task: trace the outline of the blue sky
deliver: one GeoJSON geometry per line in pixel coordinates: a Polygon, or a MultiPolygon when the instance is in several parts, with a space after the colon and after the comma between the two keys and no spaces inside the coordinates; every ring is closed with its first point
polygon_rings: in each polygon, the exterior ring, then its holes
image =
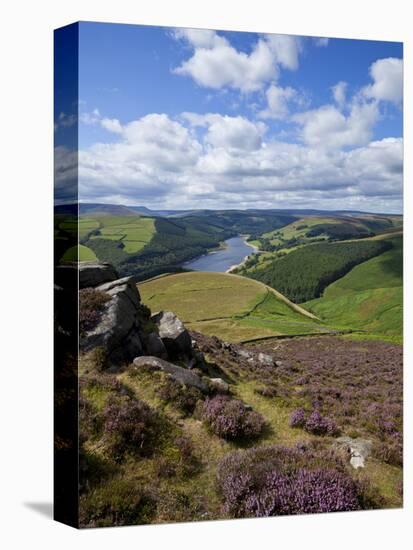
{"type": "MultiPolygon", "coordinates": [[[[402,207],[402,43],[316,38],[111,24],[80,23],[79,34],[79,170],[81,200],[170,208],[208,207],[213,208],[343,208],[373,211],[400,212],[402,207]]],[[[68,110],[56,116],[57,142],[63,145],[70,126],[68,110]]]]}

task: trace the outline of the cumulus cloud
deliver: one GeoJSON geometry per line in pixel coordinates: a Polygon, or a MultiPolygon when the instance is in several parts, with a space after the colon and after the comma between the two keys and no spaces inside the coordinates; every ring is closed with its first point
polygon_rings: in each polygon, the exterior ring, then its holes
{"type": "Polygon", "coordinates": [[[262,144],[262,138],[266,131],[266,125],[261,122],[253,122],[241,116],[232,117],[227,115],[213,114],[200,115],[193,113],[183,113],[182,118],[186,120],[193,126],[207,127],[207,131],[204,137],[204,143],[212,147],[219,148],[242,151],[251,151],[259,149],[262,144]]]}
{"type": "Polygon", "coordinates": [[[400,138],[386,138],[382,140],[369,143],[367,147],[359,148],[352,151],[346,156],[347,169],[352,171],[352,172],[359,182],[360,191],[365,195],[370,196],[390,196],[402,193],[403,153],[403,140],[400,138]]]}
{"type": "Polygon", "coordinates": [[[366,97],[384,101],[389,101],[400,106],[403,95],[403,63],[402,59],[396,58],[386,58],[375,61],[370,67],[369,72],[372,79],[373,83],[365,87],[362,91],[366,97]]]}
{"type": "Polygon", "coordinates": [[[341,110],[345,105],[346,103],[346,97],[347,83],[343,81],[341,81],[332,87],[332,92],[334,100],[341,110]]]}
{"type": "Polygon", "coordinates": [[[274,54],[277,62],[284,67],[291,70],[297,70],[299,63],[299,54],[302,48],[300,38],[294,36],[270,34],[265,36],[265,39],[271,50],[274,54]]]}
{"type": "Polygon", "coordinates": [[[374,124],[377,122],[379,115],[378,107],[376,102],[362,102],[354,101],[351,106],[349,114],[342,113],[338,108],[332,105],[326,105],[316,109],[294,115],[294,119],[301,127],[301,139],[307,144],[311,146],[329,148],[335,148],[352,147],[366,144],[370,141],[374,124]]]}
{"type": "Polygon", "coordinates": [[[94,125],[99,124],[102,119],[102,118],[98,109],[97,108],[90,112],[83,112],[79,114],[79,119],[80,123],[87,125],[94,125]]]}
{"type": "Polygon", "coordinates": [[[292,100],[297,99],[298,95],[296,91],[291,87],[284,88],[271,84],[266,92],[267,108],[259,112],[259,118],[284,119],[289,115],[289,107],[288,105],[292,100]]]}
{"type": "Polygon", "coordinates": [[[120,120],[115,119],[103,118],[100,121],[101,126],[107,130],[111,132],[121,134],[122,132],[122,127],[119,121],[120,120]]]}
{"type": "MultiPolygon", "coordinates": [[[[356,208],[383,211],[400,208],[402,177],[402,139],[388,139],[366,143],[348,151],[339,148],[321,147],[311,139],[302,143],[287,143],[268,138],[265,124],[242,117],[231,117],[213,113],[206,114],[184,113],[175,121],[165,114],[150,114],[122,126],[116,143],[98,143],[79,152],[80,197],[82,201],[111,202],[130,204],[146,204],[153,207],[184,208],[222,208],[229,207],[250,208],[299,207],[303,205],[327,208],[356,208]]],[[[329,115],[333,122],[319,125],[330,130],[324,136],[345,133],[356,124],[348,120],[359,116],[357,109],[366,107],[358,104],[347,118],[337,110],[329,115]]],[[[62,175],[67,169],[70,178],[69,160],[62,163],[62,175]]]]}
{"type": "Polygon", "coordinates": [[[213,31],[208,31],[192,29],[179,29],[174,34],[175,38],[184,40],[193,50],[192,56],[172,71],[176,74],[190,77],[200,86],[216,89],[227,87],[240,90],[244,92],[252,92],[262,89],[265,83],[278,78],[280,66],[292,70],[298,68],[298,58],[301,47],[299,38],[283,35],[263,35],[254,45],[249,53],[235,49],[226,38],[213,31]]]}
{"type": "Polygon", "coordinates": [[[180,28],[174,30],[172,34],[175,39],[184,39],[195,48],[213,48],[211,47],[222,45],[228,43],[225,39],[221,37],[213,30],[203,29],[198,29],[180,28]]]}

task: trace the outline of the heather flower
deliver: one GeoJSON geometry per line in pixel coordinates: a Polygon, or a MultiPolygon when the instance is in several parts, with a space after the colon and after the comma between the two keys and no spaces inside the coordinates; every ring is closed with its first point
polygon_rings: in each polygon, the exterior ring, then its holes
{"type": "Polygon", "coordinates": [[[303,408],[301,408],[294,410],[291,414],[289,423],[291,427],[300,427],[300,428],[304,427],[304,425],[306,421],[306,417],[305,412],[303,408]]]}
{"type": "Polygon", "coordinates": [[[290,448],[271,446],[236,452],[226,456],[219,464],[217,474],[218,487],[224,500],[224,510],[233,517],[256,517],[278,515],[356,510],[361,508],[361,488],[348,474],[339,458],[330,452],[316,450],[310,447],[290,448]]]}
{"type": "Polygon", "coordinates": [[[150,450],[150,443],[154,433],[155,421],[155,416],[152,410],[144,403],[126,396],[118,398],[112,398],[106,406],[103,412],[104,420],[104,430],[108,451],[114,458],[119,459],[127,452],[131,452],[139,454],[144,454],[150,450]]]}
{"type": "Polygon", "coordinates": [[[245,437],[257,437],[261,433],[264,426],[265,420],[259,413],[248,410],[242,402],[222,395],[218,395],[214,397],[207,399],[204,404],[202,410],[202,418],[211,428],[215,434],[226,439],[237,439],[245,437]]]}
{"type": "Polygon", "coordinates": [[[96,326],[100,319],[106,303],[111,297],[103,292],[90,288],[79,290],[79,331],[81,336],[86,332],[91,330],[96,326]]]}
{"type": "Polygon", "coordinates": [[[335,435],[337,432],[337,427],[335,423],[332,419],[322,416],[318,410],[314,410],[309,417],[305,423],[305,430],[315,435],[335,435]]]}
{"type": "Polygon", "coordinates": [[[274,471],[269,474],[260,496],[256,501],[258,506],[251,509],[254,515],[262,516],[310,513],[317,513],[355,510],[359,509],[357,486],[349,475],[338,471],[321,469],[312,471],[303,468],[290,475],[284,475],[274,471]]]}

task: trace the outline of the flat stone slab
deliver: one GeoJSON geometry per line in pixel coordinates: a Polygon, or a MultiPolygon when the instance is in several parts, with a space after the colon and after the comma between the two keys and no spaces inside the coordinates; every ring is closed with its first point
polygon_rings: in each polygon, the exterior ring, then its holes
{"type": "Polygon", "coordinates": [[[169,362],[154,356],[141,356],[134,359],[133,363],[136,367],[147,366],[160,370],[169,374],[174,379],[184,385],[197,388],[204,393],[209,393],[209,386],[195,373],[190,370],[173,364],[169,362]]]}

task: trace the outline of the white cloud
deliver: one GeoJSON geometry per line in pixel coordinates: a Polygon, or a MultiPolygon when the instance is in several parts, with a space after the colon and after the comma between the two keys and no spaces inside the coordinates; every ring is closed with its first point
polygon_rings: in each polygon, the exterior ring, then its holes
{"type": "Polygon", "coordinates": [[[284,88],[276,86],[275,84],[271,84],[271,86],[267,89],[266,94],[267,104],[268,104],[267,108],[259,112],[259,117],[262,118],[283,119],[287,117],[289,113],[288,103],[297,98],[297,93],[293,88],[289,87],[284,88]]]}
{"type": "Polygon", "coordinates": [[[300,40],[295,37],[280,35],[265,35],[260,38],[253,47],[250,53],[239,51],[231,45],[225,37],[219,35],[213,31],[207,31],[191,29],[180,29],[173,35],[179,39],[183,39],[194,48],[193,55],[172,71],[176,74],[191,77],[200,86],[218,89],[226,87],[248,92],[260,90],[266,82],[277,79],[280,66],[293,70],[298,67],[298,59],[300,48],[300,40]]]}
{"type": "Polygon", "coordinates": [[[182,28],[173,30],[173,37],[177,39],[184,39],[190,43],[194,48],[211,48],[215,46],[221,45],[226,43],[226,40],[218,35],[215,31],[211,30],[203,29],[195,29],[182,28]]]}
{"type": "Polygon", "coordinates": [[[86,125],[95,125],[100,123],[101,119],[102,118],[98,109],[95,109],[91,112],[83,112],[79,114],[79,122],[86,125]]]}
{"type": "Polygon", "coordinates": [[[284,35],[268,34],[265,38],[274,54],[277,61],[282,66],[291,70],[297,70],[299,63],[299,54],[301,50],[301,41],[299,37],[284,35]]]}
{"type": "Polygon", "coordinates": [[[140,197],[143,201],[149,196],[157,196],[161,198],[171,191],[179,194],[180,185],[184,183],[184,175],[194,167],[202,150],[197,140],[191,136],[189,130],[177,122],[170,119],[167,115],[153,113],[121,127],[120,141],[116,143],[98,143],[79,153],[79,171],[80,193],[82,197],[87,196],[89,200],[96,200],[102,196],[115,196],[120,197],[130,204],[129,197],[140,197]]]}
{"type": "MultiPolygon", "coordinates": [[[[350,151],[342,150],[338,147],[321,147],[319,143],[311,139],[303,144],[286,143],[266,138],[266,125],[240,117],[231,117],[213,113],[205,115],[184,112],[178,122],[163,114],[151,114],[123,126],[117,143],[99,143],[79,152],[80,200],[138,204],[142,203],[152,207],[185,208],[223,208],[227,207],[254,208],[314,206],[320,208],[355,208],[384,211],[400,209],[402,177],[402,139],[388,139],[366,143],[350,151]]],[[[359,110],[367,106],[354,104],[348,118],[330,105],[327,115],[318,113],[316,117],[322,136],[347,143],[356,139],[349,140],[347,134],[357,133],[355,120],[363,117],[359,110]]],[[[72,176],[73,158],[64,159],[65,155],[60,152],[61,177],[66,180],[72,176]]],[[[314,111],[305,114],[314,121],[314,111]]]]}
{"type": "Polygon", "coordinates": [[[336,85],[332,87],[332,92],[335,103],[336,102],[340,109],[341,109],[345,106],[346,102],[346,97],[347,83],[343,81],[339,81],[336,85]]]}
{"type": "Polygon", "coordinates": [[[202,126],[207,127],[207,131],[204,137],[204,143],[212,147],[225,149],[243,152],[256,150],[260,148],[262,144],[262,138],[266,131],[266,125],[261,122],[253,122],[241,116],[232,117],[227,115],[213,114],[200,115],[193,113],[183,113],[182,118],[187,121],[193,126],[202,126]]]}
{"type": "Polygon", "coordinates": [[[121,134],[122,132],[122,127],[119,121],[120,120],[114,119],[104,118],[100,120],[100,122],[101,126],[107,130],[111,132],[121,134]]]}
{"type": "Polygon", "coordinates": [[[403,63],[402,59],[394,58],[386,58],[377,60],[371,65],[369,70],[373,83],[365,87],[362,91],[366,97],[384,101],[389,101],[394,103],[399,106],[403,97],[403,63]]]}
{"type": "Polygon", "coordinates": [[[348,170],[351,170],[355,178],[360,182],[359,187],[363,194],[368,195],[393,195],[397,193],[402,194],[403,152],[403,140],[400,138],[386,138],[380,141],[376,141],[369,143],[367,147],[356,149],[350,152],[347,156],[346,161],[348,170]]]}
{"type": "Polygon", "coordinates": [[[316,109],[294,115],[294,120],[301,125],[301,137],[304,142],[310,146],[326,148],[335,148],[352,147],[366,144],[370,141],[374,124],[377,122],[379,115],[378,107],[376,102],[360,102],[354,101],[351,106],[349,114],[345,115],[333,105],[326,105],[316,109]]]}

